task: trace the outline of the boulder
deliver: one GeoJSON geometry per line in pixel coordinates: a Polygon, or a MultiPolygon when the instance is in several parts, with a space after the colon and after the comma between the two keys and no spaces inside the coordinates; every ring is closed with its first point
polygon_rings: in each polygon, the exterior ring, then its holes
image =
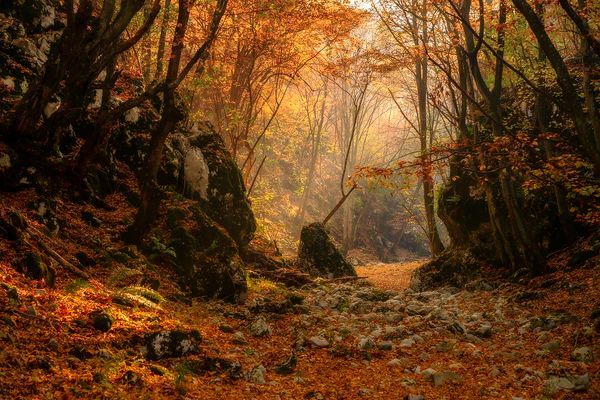
{"type": "Polygon", "coordinates": [[[246,300],[247,290],[246,277],[242,262],[239,256],[236,244],[225,229],[213,220],[197,206],[191,208],[191,216],[185,218],[186,222],[185,227],[182,223],[184,219],[176,220],[172,223],[173,228],[171,232],[172,239],[170,245],[176,253],[175,268],[181,279],[182,286],[186,287],[193,296],[198,296],[221,299],[233,303],[242,303],[246,300]]]}
{"type": "Polygon", "coordinates": [[[171,184],[177,187],[179,191],[187,197],[198,200],[200,205],[207,215],[223,226],[231,237],[241,249],[245,249],[256,229],[256,222],[252,210],[248,201],[242,175],[235,161],[227,149],[222,139],[208,122],[196,123],[190,132],[176,134],[172,137],[167,145],[166,164],[163,169],[163,178],[167,184],[171,184]]]}
{"type": "Polygon", "coordinates": [[[300,246],[298,258],[300,269],[314,276],[333,277],[356,276],[354,268],[344,257],[331,239],[322,223],[313,223],[302,228],[300,239],[300,246]]]}

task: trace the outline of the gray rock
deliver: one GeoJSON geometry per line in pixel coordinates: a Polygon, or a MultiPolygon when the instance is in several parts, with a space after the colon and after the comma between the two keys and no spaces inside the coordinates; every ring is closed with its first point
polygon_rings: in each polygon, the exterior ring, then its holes
{"type": "Polygon", "coordinates": [[[376,345],[371,337],[361,337],[359,340],[358,344],[358,348],[361,350],[370,350],[376,345]]]}
{"type": "Polygon", "coordinates": [[[574,389],[575,385],[568,378],[564,377],[552,377],[544,382],[542,391],[544,395],[552,396],[558,393],[559,391],[564,390],[570,391],[574,389]]]}
{"type": "Polygon", "coordinates": [[[392,350],[393,348],[393,343],[390,341],[379,341],[377,344],[378,349],[386,351],[392,350]]]}
{"type": "Polygon", "coordinates": [[[572,353],[571,358],[576,361],[585,362],[592,362],[594,359],[593,351],[591,347],[585,346],[587,347],[582,347],[575,349],[572,353]]]}
{"type": "Polygon", "coordinates": [[[546,343],[542,345],[542,349],[548,352],[555,352],[559,350],[560,348],[560,341],[556,340],[555,341],[551,341],[546,343]]]}
{"type": "Polygon", "coordinates": [[[450,371],[444,372],[436,372],[431,375],[430,378],[432,381],[434,386],[438,386],[442,385],[446,382],[449,381],[457,383],[462,383],[464,380],[460,375],[454,372],[450,371]]]}
{"type": "Polygon", "coordinates": [[[258,317],[250,326],[250,332],[252,336],[257,337],[263,337],[271,334],[272,333],[272,329],[271,328],[262,317],[258,317]]]}
{"type": "Polygon", "coordinates": [[[574,391],[580,392],[581,391],[587,391],[589,387],[590,381],[589,376],[586,372],[585,374],[579,376],[573,377],[574,391]]]}
{"type": "Polygon", "coordinates": [[[308,340],[311,345],[318,348],[324,348],[329,346],[330,345],[329,341],[325,338],[321,336],[312,336],[308,340]]]}
{"type": "Polygon", "coordinates": [[[258,365],[250,370],[247,374],[247,380],[252,383],[259,384],[265,384],[266,382],[265,378],[266,372],[266,368],[262,365],[258,365]]]}
{"type": "Polygon", "coordinates": [[[415,341],[411,339],[405,339],[401,341],[400,344],[401,347],[412,347],[415,343],[415,341]]]}
{"type": "Polygon", "coordinates": [[[391,367],[399,367],[403,368],[407,366],[409,364],[410,360],[407,358],[403,358],[397,359],[399,358],[395,358],[389,361],[388,361],[387,365],[391,367]]]}
{"type": "Polygon", "coordinates": [[[235,331],[237,332],[234,332],[233,337],[232,339],[234,343],[241,345],[247,344],[246,338],[245,337],[243,333],[239,331],[235,331]]]}
{"type": "Polygon", "coordinates": [[[404,398],[404,400],[425,400],[425,397],[422,395],[411,394],[407,394],[404,398]]]}

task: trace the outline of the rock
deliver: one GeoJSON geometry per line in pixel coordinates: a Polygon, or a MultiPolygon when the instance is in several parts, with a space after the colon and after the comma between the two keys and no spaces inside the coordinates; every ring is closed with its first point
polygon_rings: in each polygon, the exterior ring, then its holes
{"type": "Polygon", "coordinates": [[[575,386],[572,381],[564,377],[553,377],[543,382],[543,391],[542,389],[543,394],[548,396],[552,396],[556,394],[561,390],[565,390],[569,391],[574,390],[575,386]]]}
{"type": "Polygon", "coordinates": [[[571,358],[576,361],[585,362],[591,362],[594,360],[594,356],[592,348],[585,346],[587,347],[582,347],[575,349],[572,353],[571,358]]]}
{"type": "Polygon", "coordinates": [[[188,332],[173,330],[171,331],[164,331],[147,334],[143,339],[142,352],[148,360],[157,360],[184,356],[192,354],[197,354],[199,350],[198,347],[201,340],[201,336],[199,332],[195,330],[188,332]]]}
{"type": "Polygon", "coordinates": [[[108,332],[111,328],[114,322],[113,316],[104,311],[95,311],[90,314],[91,325],[96,329],[102,332],[108,332]]]}
{"type": "Polygon", "coordinates": [[[393,349],[393,343],[390,341],[379,341],[377,344],[377,348],[380,350],[389,351],[393,349]]]}
{"type": "Polygon", "coordinates": [[[169,246],[175,250],[176,256],[176,271],[193,296],[198,296],[221,299],[233,303],[242,303],[246,300],[247,292],[247,285],[245,272],[235,243],[226,231],[197,206],[192,206],[191,209],[192,217],[186,217],[186,224],[177,224],[171,232],[172,240],[169,246]]]}
{"type": "Polygon", "coordinates": [[[300,239],[300,246],[298,256],[299,268],[313,276],[332,277],[356,276],[356,272],[350,263],[348,263],[333,242],[323,225],[319,223],[313,223],[302,228],[300,239]]]}
{"type": "Polygon", "coordinates": [[[16,288],[8,285],[2,285],[5,286],[6,290],[7,297],[10,305],[16,307],[18,307],[21,303],[20,299],[19,298],[18,292],[16,288]]]}
{"type": "Polygon", "coordinates": [[[474,331],[472,332],[471,333],[480,338],[488,338],[492,336],[492,331],[493,333],[492,326],[489,324],[483,324],[474,331]]]}
{"type": "Polygon", "coordinates": [[[466,331],[465,327],[460,323],[458,322],[453,322],[452,324],[448,325],[447,329],[451,332],[457,334],[464,334],[466,331]]]}
{"type": "Polygon", "coordinates": [[[555,341],[551,341],[546,343],[542,345],[542,349],[548,352],[555,352],[559,350],[560,348],[560,341],[556,340],[555,341]]]}
{"type": "Polygon", "coordinates": [[[411,339],[405,339],[401,341],[400,344],[401,347],[412,347],[415,343],[415,341],[411,339]]]}
{"type": "Polygon", "coordinates": [[[444,372],[435,372],[429,377],[432,381],[434,386],[439,386],[444,384],[445,382],[450,381],[456,383],[462,383],[464,380],[460,375],[454,372],[450,371],[444,372]]]}
{"type": "Polygon", "coordinates": [[[197,200],[205,213],[223,227],[240,248],[245,249],[256,229],[256,222],[250,205],[248,201],[242,175],[235,161],[227,149],[221,137],[208,122],[197,122],[191,132],[173,135],[167,145],[166,159],[172,161],[165,167],[168,171],[168,183],[179,188],[184,195],[197,200]]]}
{"type": "Polygon", "coordinates": [[[221,332],[228,333],[234,333],[234,329],[231,326],[222,324],[218,326],[218,328],[221,332]]]}
{"type": "Polygon", "coordinates": [[[589,387],[590,383],[590,381],[588,373],[585,373],[585,374],[578,376],[573,377],[572,379],[574,387],[573,390],[577,392],[580,392],[587,391],[589,387]]]}
{"type": "Polygon", "coordinates": [[[244,345],[248,343],[247,342],[243,333],[239,331],[236,331],[233,335],[233,342],[240,345],[244,345]]]}
{"type": "Polygon", "coordinates": [[[260,317],[255,320],[250,326],[250,332],[252,336],[257,337],[261,337],[269,335],[273,332],[271,328],[262,317],[260,317]]]}
{"type": "Polygon", "coordinates": [[[311,345],[318,348],[324,348],[329,346],[330,344],[328,340],[321,336],[311,336],[308,341],[311,345]]]}
{"type": "Polygon", "coordinates": [[[435,345],[435,347],[436,351],[440,352],[445,353],[452,351],[454,347],[454,344],[449,341],[445,340],[444,340],[435,345]]]}
{"type": "Polygon", "coordinates": [[[408,358],[403,358],[397,359],[399,358],[395,358],[388,361],[387,365],[393,367],[398,367],[403,368],[407,367],[410,361],[408,358]]]}
{"type": "Polygon", "coordinates": [[[286,361],[279,365],[275,367],[275,371],[279,374],[286,375],[291,373],[295,370],[297,363],[297,358],[294,352],[293,351],[291,355],[290,356],[286,361]]]}
{"type": "Polygon", "coordinates": [[[265,384],[266,382],[265,377],[266,373],[266,369],[263,365],[258,365],[250,370],[247,375],[247,380],[252,383],[259,384],[265,384]]]}
{"type": "Polygon", "coordinates": [[[404,400],[425,400],[425,397],[422,395],[411,394],[407,394],[404,398],[404,400]]]}
{"type": "Polygon", "coordinates": [[[359,340],[358,344],[358,348],[361,350],[370,350],[376,345],[371,337],[361,337],[359,340]]]}

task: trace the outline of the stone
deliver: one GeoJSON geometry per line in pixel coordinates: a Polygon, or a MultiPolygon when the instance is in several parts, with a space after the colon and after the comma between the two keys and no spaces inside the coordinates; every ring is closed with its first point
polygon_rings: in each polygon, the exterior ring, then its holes
{"type": "Polygon", "coordinates": [[[299,266],[301,270],[308,273],[312,276],[333,277],[356,276],[356,272],[351,264],[347,262],[330,237],[324,226],[320,223],[313,223],[303,227],[301,232],[298,259],[299,266]]]}
{"type": "Polygon", "coordinates": [[[199,344],[201,341],[201,336],[199,332],[195,330],[187,332],[175,330],[168,330],[147,334],[142,341],[142,354],[149,360],[158,360],[168,358],[180,357],[192,354],[197,354],[199,351],[199,344]]]}
{"type": "Polygon", "coordinates": [[[415,341],[411,339],[405,339],[401,341],[400,344],[401,347],[410,347],[414,345],[415,343],[415,341]]]}
{"type": "Polygon", "coordinates": [[[574,389],[575,385],[568,378],[564,377],[552,377],[544,382],[542,391],[544,395],[552,396],[558,393],[559,391],[564,390],[570,391],[574,389]]]}
{"type": "Polygon", "coordinates": [[[243,333],[239,331],[235,331],[233,335],[233,342],[237,344],[242,345],[247,344],[247,342],[243,333]]]}
{"type": "Polygon", "coordinates": [[[492,336],[492,326],[489,324],[484,324],[480,326],[473,332],[470,333],[472,333],[476,336],[482,338],[488,338],[492,336]]]}
{"type": "Polygon", "coordinates": [[[571,357],[574,361],[587,362],[592,362],[594,359],[593,351],[591,347],[590,347],[584,346],[586,347],[582,347],[575,349],[572,353],[571,357]]]}
{"type": "Polygon", "coordinates": [[[387,362],[387,365],[393,367],[399,367],[403,368],[406,367],[409,363],[410,362],[409,359],[405,358],[394,358],[387,362]]]}
{"type": "Polygon", "coordinates": [[[425,400],[425,398],[423,395],[411,394],[407,394],[404,398],[404,400],[425,400]]]}
{"type": "Polygon", "coordinates": [[[203,210],[196,206],[189,208],[193,216],[187,216],[185,226],[178,222],[171,232],[172,239],[169,246],[174,249],[176,255],[175,270],[185,283],[191,295],[220,299],[232,303],[244,303],[247,296],[247,285],[245,271],[236,244],[225,230],[207,215],[203,210]]]}
{"type": "Polygon", "coordinates": [[[560,341],[556,340],[555,341],[551,341],[543,344],[542,347],[542,349],[548,352],[555,352],[559,350],[560,348],[560,341]]]}
{"type": "Polygon", "coordinates": [[[578,376],[573,377],[573,383],[574,387],[573,390],[577,392],[580,392],[587,391],[589,387],[590,383],[590,381],[588,373],[585,373],[585,374],[578,376]]]}
{"type": "Polygon", "coordinates": [[[266,382],[265,377],[266,373],[266,369],[263,365],[258,365],[250,370],[247,374],[247,380],[252,383],[257,384],[265,384],[266,382]]]}
{"type": "Polygon", "coordinates": [[[393,349],[393,343],[390,341],[379,341],[377,344],[377,348],[380,350],[389,351],[393,349]]]}
{"type": "Polygon", "coordinates": [[[271,328],[262,317],[258,317],[250,326],[250,332],[252,336],[257,337],[261,337],[270,335],[272,333],[272,329],[271,328]]]}
{"type": "Polygon", "coordinates": [[[359,340],[358,344],[358,348],[361,350],[370,350],[376,345],[371,337],[361,337],[359,340]]]}
{"type": "Polygon", "coordinates": [[[432,380],[434,386],[440,386],[449,381],[456,383],[462,383],[464,380],[460,375],[454,372],[450,371],[444,372],[435,372],[431,375],[430,379],[432,380]]]}
{"type": "Polygon", "coordinates": [[[230,236],[241,249],[245,249],[252,238],[256,229],[256,222],[247,195],[242,175],[240,170],[221,137],[208,122],[200,121],[195,123],[190,132],[175,134],[169,140],[165,157],[168,161],[163,175],[168,184],[178,187],[181,192],[189,198],[196,199],[206,214],[224,228],[230,236]]]}
{"type": "Polygon", "coordinates": [[[290,374],[295,370],[297,363],[297,357],[293,351],[292,353],[288,359],[281,364],[275,367],[275,372],[279,374],[284,375],[290,374]]]}
{"type": "Polygon", "coordinates": [[[114,322],[114,318],[109,314],[105,311],[97,310],[90,314],[91,325],[96,329],[102,332],[108,332],[111,328],[114,322]]]}
{"type": "Polygon", "coordinates": [[[21,303],[18,293],[17,289],[15,287],[9,286],[7,285],[6,289],[6,293],[8,298],[9,304],[16,307],[20,305],[21,303]]]}
{"type": "Polygon", "coordinates": [[[322,336],[313,336],[308,339],[308,340],[311,345],[318,348],[324,348],[329,346],[330,344],[328,340],[322,336]]]}

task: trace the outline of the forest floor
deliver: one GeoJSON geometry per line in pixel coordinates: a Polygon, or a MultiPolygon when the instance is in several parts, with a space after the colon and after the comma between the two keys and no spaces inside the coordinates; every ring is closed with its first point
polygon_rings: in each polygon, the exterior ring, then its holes
{"type": "MultiPolygon", "coordinates": [[[[47,239],[54,249],[70,259],[82,248],[98,262],[86,269],[91,278],[81,279],[57,265],[55,286],[28,279],[11,265],[27,249],[0,238],[0,399],[294,399],[405,399],[476,399],[600,399],[600,346],[597,329],[600,324],[600,266],[596,256],[577,269],[563,269],[527,282],[513,283],[491,273],[462,289],[446,288],[424,292],[406,290],[410,273],[421,261],[402,264],[378,264],[357,268],[362,279],[348,282],[317,280],[312,284],[294,290],[264,279],[249,279],[249,300],[242,306],[213,301],[187,300],[179,289],[172,271],[119,244],[118,234],[132,210],[98,211],[87,205],[60,203],[56,207],[64,223],[60,235],[47,239]],[[189,355],[151,358],[142,352],[148,334],[163,332],[188,332],[196,330],[202,336],[199,345],[187,346],[189,355]],[[94,322],[98,312],[105,312],[114,319],[105,333],[94,322]],[[102,224],[93,229],[80,218],[85,211],[93,212],[102,224]],[[139,288],[142,281],[161,280],[157,291],[139,288]],[[134,274],[144,265],[143,277],[134,274]]],[[[19,200],[5,197],[4,205],[11,204],[24,215],[30,215],[21,192],[19,200]]],[[[32,218],[30,224],[42,229],[32,218]]]]}
{"type": "MultiPolygon", "coordinates": [[[[368,283],[319,283],[312,287],[292,291],[268,281],[251,280],[251,300],[243,307],[214,302],[195,302],[189,304],[168,300],[155,307],[123,307],[111,302],[115,292],[100,277],[86,284],[72,280],[59,280],[56,288],[34,287],[4,261],[0,262],[0,280],[18,291],[18,304],[0,296],[0,398],[59,399],[69,398],[144,399],[403,399],[407,394],[422,395],[424,399],[538,399],[546,395],[559,398],[599,399],[600,367],[598,360],[598,342],[589,319],[600,296],[599,267],[555,274],[530,282],[527,286],[483,280],[462,291],[447,289],[419,293],[383,290],[368,283]],[[170,329],[199,330],[202,336],[199,354],[161,360],[146,360],[140,353],[137,339],[146,333],[170,329]],[[98,332],[86,321],[91,310],[108,310],[116,320],[107,333],[98,332]],[[288,371],[278,367],[293,353],[298,363],[288,371]],[[290,306],[286,298],[304,298],[302,305],[290,306]],[[241,371],[236,370],[228,361],[241,363],[241,371]]],[[[411,267],[395,265],[392,269],[406,270],[411,267]]],[[[373,266],[380,274],[384,266],[373,266]]]]}
{"type": "Polygon", "coordinates": [[[418,260],[400,263],[380,263],[363,266],[357,266],[356,269],[358,276],[362,277],[366,277],[369,282],[380,289],[401,291],[405,289],[409,286],[411,275],[413,271],[422,265],[428,260],[422,259],[424,260],[418,260]]]}

